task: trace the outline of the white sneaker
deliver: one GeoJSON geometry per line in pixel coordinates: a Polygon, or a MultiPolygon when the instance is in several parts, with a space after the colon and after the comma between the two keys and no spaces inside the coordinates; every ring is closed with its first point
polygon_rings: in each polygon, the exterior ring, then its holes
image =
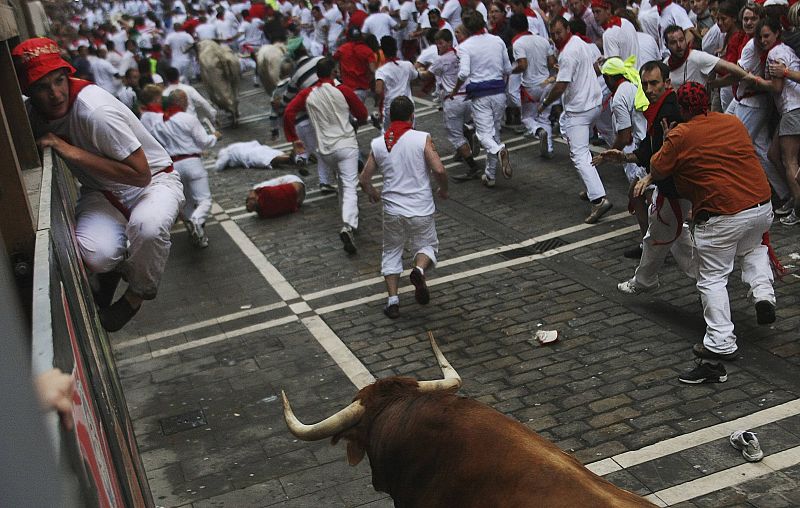
{"type": "Polygon", "coordinates": [[[489,178],[485,173],[481,178],[482,184],[488,188],[492,188],[496,186],[496,180],[493,178],[489,178]]]}
{"type": "Polygon", "coordinates": [[[790,214],[780,219],[780,222],[785,225],[795,225],[800,223],[800,216],[799,218],[794,209],[790,214]]]}
{"type": "Polygon", "coordinates": [[[782,206],[774,210],[774,215],[780,217],[785,216],[791,213],[794,209],[794,198],[790,198],[784,202],[782,206]]]}
{"type": "Polygon", "coordinates": [[[730,436],[729,441],[734,448],[741,451],[744,458],[750,462],[759,462],[763,457],[763,453],[755,433],[750,431],[736,430],[730,436]]]}
{"type": "Polygon", "coordinates": [[[208,247],[208,238],[205,232],[202,224],[196,222],[192,222],[193,227],[192,238],[192,243],[196,246],[200,248],[204,248],[208,247]]]}
{"type": "Polygon", "coordinates": [[[647,288],[639,284],[635,281],[635,277],[628,280],[618,284],[617,289],[621,292],[625,294],[632,295],[636,295],[644,293],[649,291],[658,287],[658,285],[654,288],[647,288]]]}

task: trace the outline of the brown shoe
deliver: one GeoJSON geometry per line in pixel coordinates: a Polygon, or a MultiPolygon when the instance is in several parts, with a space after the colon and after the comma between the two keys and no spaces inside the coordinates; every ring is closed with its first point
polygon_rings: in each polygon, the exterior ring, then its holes
{"type": "Polygon", "coordinates": [[[415,300],[422,305],[428,304],[430,300],[430,294],[426,283],[424,274],[416,267],[410,272],[410,280],[415,287],[415,300]]]}
{"type": "Polygon", "coordinates": [[[507,149],[504,146],[498,153],[498,157],[501,167],[503,175],[506,179],[510,179],[512,176],[512,169],[507,149]]]}
{"type": "Polygon", "coordinates": [[[585,224],[594,224],[613,207],[612,203],[604,196],[600,202],[600,203],[592,205],[591,213],[589,215],[585,220],[585,224]]]}

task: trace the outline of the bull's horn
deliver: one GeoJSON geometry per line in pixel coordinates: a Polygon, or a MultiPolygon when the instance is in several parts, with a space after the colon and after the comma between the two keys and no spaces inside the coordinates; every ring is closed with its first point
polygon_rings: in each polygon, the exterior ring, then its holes
{"type": "Polygon", "coordinates": [[[428,331],[429,339],[433,350],[443,374],[444,378],[440,380],[430,381],[419,381],[418,384],[420,391],[433,391],[446,390],[460,387],[462,383],[461,379],[454,368],[448,362],[439,348],[433,336],[432,332],[428,331]]]}
{"type": "Polygon", "coordinates": [[[312,441],[324,439],[335,435],[355,425],[361,418],[364,413],[365,409],[359,401],[355,401],[335,414],[318,423],[311,425],[304,424],[297,419],[292,410],[285,392],[281,391],[283,404],[285,421],[291,433],[298,438],[305,441],[312,441]]]}

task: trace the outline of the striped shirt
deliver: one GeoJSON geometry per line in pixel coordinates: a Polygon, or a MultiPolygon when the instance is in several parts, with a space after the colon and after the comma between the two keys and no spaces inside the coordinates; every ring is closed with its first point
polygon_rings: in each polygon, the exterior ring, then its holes
{"type": "MultiPolygon", "coordinates": [[[[297,66],[287,86],[286,92],[284,93],[282,103],[285,108],[300,91],[313,85],[318,81],[318,77],[316,73],[316,64],[324,57],[309,57],[307,56],[302,58],[297,62],[297,66]]],[[[296,119],[297,123],[308,119],[307,113],[301,111],[296,119]]]]}

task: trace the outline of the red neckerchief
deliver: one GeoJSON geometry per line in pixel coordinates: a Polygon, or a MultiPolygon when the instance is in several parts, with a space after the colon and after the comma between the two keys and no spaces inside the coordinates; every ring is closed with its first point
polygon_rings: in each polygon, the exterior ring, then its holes
{"type": "Polygon", "coordinates": [[[567,12],[568,11],[566,7],[562,7],[558,14],[558,16],[562,16],[563,17],[567,12]]]}
{"type": "Polygon", "coordinates": [[[525,8],[524,13],[527,17],[535,18],[538,17],[537,13],[529,6],[525,8]]]}
{"type": "Polygon", "coordinates": [[[185,111],[179,107],[175,105],[172,105],[167,108],[163,115],[165,121],[169,120],[170,118],[176,114],[185,111]]]}
{"type": "Polygon", "coordinates": [[[655,123],[655,120],[663,104],[666,99],[670,94],[674,93],[672,88],[667,88],[664,94],[654,103],[650,103],[647,109],[642,112],[647,121],[647,131],[648,135],[652,135],[652,130],[655,123]]]}
{"type": "Polygon", "coordinates": [[[764,49],[761,54],[760,57],[762,68],[766,70],[766,62],[768,55],[769,52],[775,47],[781,43],[780,37],[778,37],[775,42],[769,47],[764,49]]]}
{"type": "Polygon", "coordinates": [[[687,61],[692,49],[687,47],[687,51],[682,59],[676,59],[671,53],[667,63],[671,71],[673,71],[681,67],[687,61]]]}
{"type": "Polygon", "coordinates": [[[438,22],[438,28],[440,29],[444,28],[445,22],[445,20],[444,19],[440,19],[438,22]]]}
{"type": "Polygon", "coordinates": [[[499,34],[505,26],[506,22],[504,18],[501,24],[492,26],[491,33],[494,35],[499,35],[499,34]]]}
{"type": "Polygon", "coordinates": [[[593,42],[589,37],[583,34],[577,33],[579,34],[575,34],[578,38],[587,43],[592,44],[593,42]]]}
{"type": "Polygon", "coordinates": [[[669,0],[662,5],[657,4],[656,6],[658,12],[660,16],[663,10],[664,9],[671,4],[672,4],[672,0],[669,0]]]}
{"type": "Polygon", "coordinates": [[[566,45],[571,39],[573,35],[574,34],[571,34],[565,38],[561,43],[556,42],[555,44],[558,51],[561,52],[566,45]]]}
{"type": "Polygon", "coordinates": [[[617,16],[610,16],[607,22],[602,25],[603,30],[608,29],[613,26],[616,26],[621,27],[622,23],[621,18],[617,16]]]}
{"type": "Polygon", "coordinates": [[[459,0],[460,6],[461,4],[462,10],[467,4],[467,0],[459,0]]]}
{"type": "Polygon", "coordinates": [[[82,89],[89,85],[93,84],[92,82],[76,78],[68,78],[69,93],[68,100],[69,106],[68,111],[71,109],[78,95],[82,89]]]}
{"type": "Polygon", "coordinates": [[[162,106],[158,103],[151,103],[147,104],[140,105],[140,111],[143,112],[164,113],[162,106]]]}
{"type": "Polygon", "coordinates": [[[525,31],[527,32],[521,32],[516,34],[512,39],[512,46],[514,42],[520,38],[527,35],[531,35],[533,34],[529,31],[525,31]]]}
{"type": "Polygon", "coordinates": [[[780,18],[780,22],[783,30],[792,30],[793,26],[786,15],[781,15],[780,18]]]}
{"type": "Polygon", "coordinates": [[[624,77],[620,76],[619,75],[618,81],[617,79],[616,85],[613,91],[612,90],[611,98],[613,98],[616,93],[618,89],[620,84],[625,81],[627,81],[624,77]]]}
{"type": "Polygon", "coordinates": [[[407,131],[412,129],[413,127],[411,122],[403,121],[392,121],[384,136],[385,143],[388,151],[391,152],[392,149],[399,140],[407,131]]]}

